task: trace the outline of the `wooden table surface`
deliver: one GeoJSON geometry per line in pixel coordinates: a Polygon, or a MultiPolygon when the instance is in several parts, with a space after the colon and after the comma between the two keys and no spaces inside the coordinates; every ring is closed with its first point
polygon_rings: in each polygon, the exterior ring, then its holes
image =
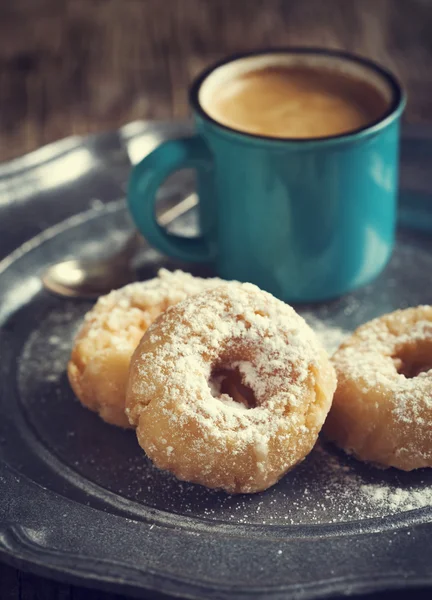
{"type": "Polygon", "coordinates": [[[350,50],[379,61],[397,74],[408,89],[410,100],[406,115],[410,121],[432,121],[432,36],[432,4],[430,0],[53,0],[0,0],[0,161],[19,155],[46,143],[73,134],[114,128],[134,119],[184,117],[188,112],[186,89],[192,78],[205,66],[227,54],[243,50],[281,45],[311,45],[350,50]]]}
{"type": "MultiPolygon", "coordinates": [[[[121,595],[108,593],[55,582],[26,573],[21,572],[4,565],[0,565],[0,600],[127,600],[127,598],[121,595]]],[[[420,589],[415,591],[405,592],[398,592],[394,591],[364,596],[354,596],[355,600],[407,600],[408,595],[411,600],[431,600],[431,590],[420,589]]],[[[170,600],[165,596],[144,594],[140,597],[144,600],[170,600]]],[[[327,600],[345,600],[339,597],[327,600]]]]}
{"type": "MultiPolygon", "coordinates": [[[[163,118],[181,118],[188,114],[187,87],[194,76],[203,68],[226,54],[249,49],[282,45],[308,45],[349,50],[378,61],[396,73],[408,90],[409,100],[406,119],[416,122],[432,122],[432,2],[427,0],[65,0],[0,0],[0,161],[15,157],[49,142],[73,134],[81,134],[115,128],[134,119],[163,118]]],[[[0,600],[113,600],[120,597],[53,582],[0,565],[0,600]]],[[[430,592],[425,592],[415,597],[430,598],[430,592]]],[[[394,593],[385,598],[397,598],[394,593]]]]}

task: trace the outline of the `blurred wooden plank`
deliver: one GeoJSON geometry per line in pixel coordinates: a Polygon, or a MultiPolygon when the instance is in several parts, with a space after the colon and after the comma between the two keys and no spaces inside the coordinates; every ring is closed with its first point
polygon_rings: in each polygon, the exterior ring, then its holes
{"type": "Polygon", "coordinates": [[[213,61],[229,53],[258,47],[284,45],[314,45],[351,50],[372,58],[395,70],[410,91],[410,103],[407,114],[409,120],[432,122],[432,71],[428,68],[432,58],[432,44],[429,33],[432,28],[432,3],[427,0],[325,0],[250,0],[243,2],[228,0],[69,0],[15,0],[0,5],[0,159],[12,157],[69,134],[114,128],[133,119],[183,117],[188,114],[187,87],[195,74],[213,61]]]}
{"type": "Polygon", "coordinates": [[[232,52],[266,46],[289,45],[315,45],[352,50],[375,59],[394,70],[406,84],[411,96],[407,117],[411,120],[432,121],[430,97],[432,89],[432,73],[429,68],[432,56],[432,45],[429,34],[432,27],[432,4],[427,0],[325,0],[250,0],[243,2],[228,0],[69,0],[16,0],[0,6],[0,158],[16,155],[63,136],[116,127],[125,122],[138,118],[184,117],[188,113],[186,89],[193,76],[212,61],[232,52]]]}
{"type": "MultiPolygon", "coordinates": [[[[123,595],[107,593],[101,591],[83,588],[61,583],[16,570],[6,565],[0,564],[0,600],[127,600],[123,595]]],[[[142,598],[151,598],[153,594],[143,594],[142,598]]]]}
{"type": "Polygon", "coordinates": [[[0,564],[0,600],[72,600],[70,586],[57,584],[54,582],[28,574],[20,572],[8,566],[0,564]]]}

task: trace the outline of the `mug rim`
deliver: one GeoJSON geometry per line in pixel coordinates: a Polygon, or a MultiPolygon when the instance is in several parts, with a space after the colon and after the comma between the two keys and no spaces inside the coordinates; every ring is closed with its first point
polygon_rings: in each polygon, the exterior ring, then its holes
{"type": "Polygon", "coordinates": [[[276,47],[235,53],[217,61],[202,71],[194,80],[190,88],[189,97],[190,104],[195,113],[221,130],[227,133],[236,135],[251,141],[258,141],[283,144],[290,143],[304,145],[315,143],[323,144],[341,141],[356,140],[377,133],[401,114],[406,104],[406,94],[401,84],[393,73],[370,59],[358,55],[350,52],[316,47],[276,47]],[[210,75],[220,67],[243,58],[265,56],[270,54],[305,55],[322,55],[332,57],[359,64],[376,72],[389,84],[392,92],[392,99],[388,108],[382,116],[359,128],[346,132],[329,136],[308,138],[276,137],[242,131],[223,124],[212,117],[204,110],[199,100],[199,93],[203,84],[210,75]]]}

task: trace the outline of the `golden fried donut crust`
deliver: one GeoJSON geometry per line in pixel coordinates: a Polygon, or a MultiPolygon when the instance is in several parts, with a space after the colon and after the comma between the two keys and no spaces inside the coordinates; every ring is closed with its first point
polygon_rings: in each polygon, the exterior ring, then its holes
{"type": "Polygon", "coordinates": [[[359,459],[384,467],[394,467],[407,471],[419,468],[432,466],[432,369],[432,306],[420,306],[393,312],[371,321],[358,328],[351,337],[342,344],[332,359],[337,372],[338,384],[331,410],[324,427],[325,434],[339,446],[359,459]]]}
{"type": "Polygon", "coordinates": [[[188,296],[223,283],[221,279],[202,279],[180,271],[170,272],[161,268],[157,277],[149,281],[133,283],[100,298],[92,309],[86,314],[84,322],[76,337],[68,366],[68,377],[75,394],[83,405],[99,414],[102,419],[111,424],[126,428],[131,426],[124,413],[126,391],[130,360],[135,349],[149,326],[165,310],[188,296]]]}
{"type": "Polygon", "coordinates": [[[136,428],[139,443],[156,466],[174,473],[179,479],[225,490],[230,493],[249,493],[261,491],[276,483],[287,471],[303,459],[313,447],[330,406],[336,383],[334,370],[327,355],[313,332],[292,308],[253,285],[232,283],[187,299],[160,316],[147,332],[133,356],[128,386],[126,411],[131,422],[136,428]],[[243,402],[237,402],[215,384],[216,374],[225,371],[235,372],[243,385],[253,392],[254,404],[249,408],[243,402]]]}

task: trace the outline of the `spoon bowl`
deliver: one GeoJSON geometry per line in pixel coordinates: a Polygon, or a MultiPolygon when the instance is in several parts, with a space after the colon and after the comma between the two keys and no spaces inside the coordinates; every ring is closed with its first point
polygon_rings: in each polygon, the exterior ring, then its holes
{"type": "MultiPolygon", "coordinates": [[[[44,272],[41,278],[44,286],[47,290],[63,297],[84,298],[93,299],[136,280],[136,273],[132,266],[132,261],[140,248],[148,245],[143,237],[136,230],[130,236],[124,245],[118,252],[100,260],[71,259],[53,264],[44,272]]],[[[160,215],[159,222],[162,226],[167,226],[175,220],[196,206],[198,200],[195,194],[191,194],[170,208],[160,215]]]]}

